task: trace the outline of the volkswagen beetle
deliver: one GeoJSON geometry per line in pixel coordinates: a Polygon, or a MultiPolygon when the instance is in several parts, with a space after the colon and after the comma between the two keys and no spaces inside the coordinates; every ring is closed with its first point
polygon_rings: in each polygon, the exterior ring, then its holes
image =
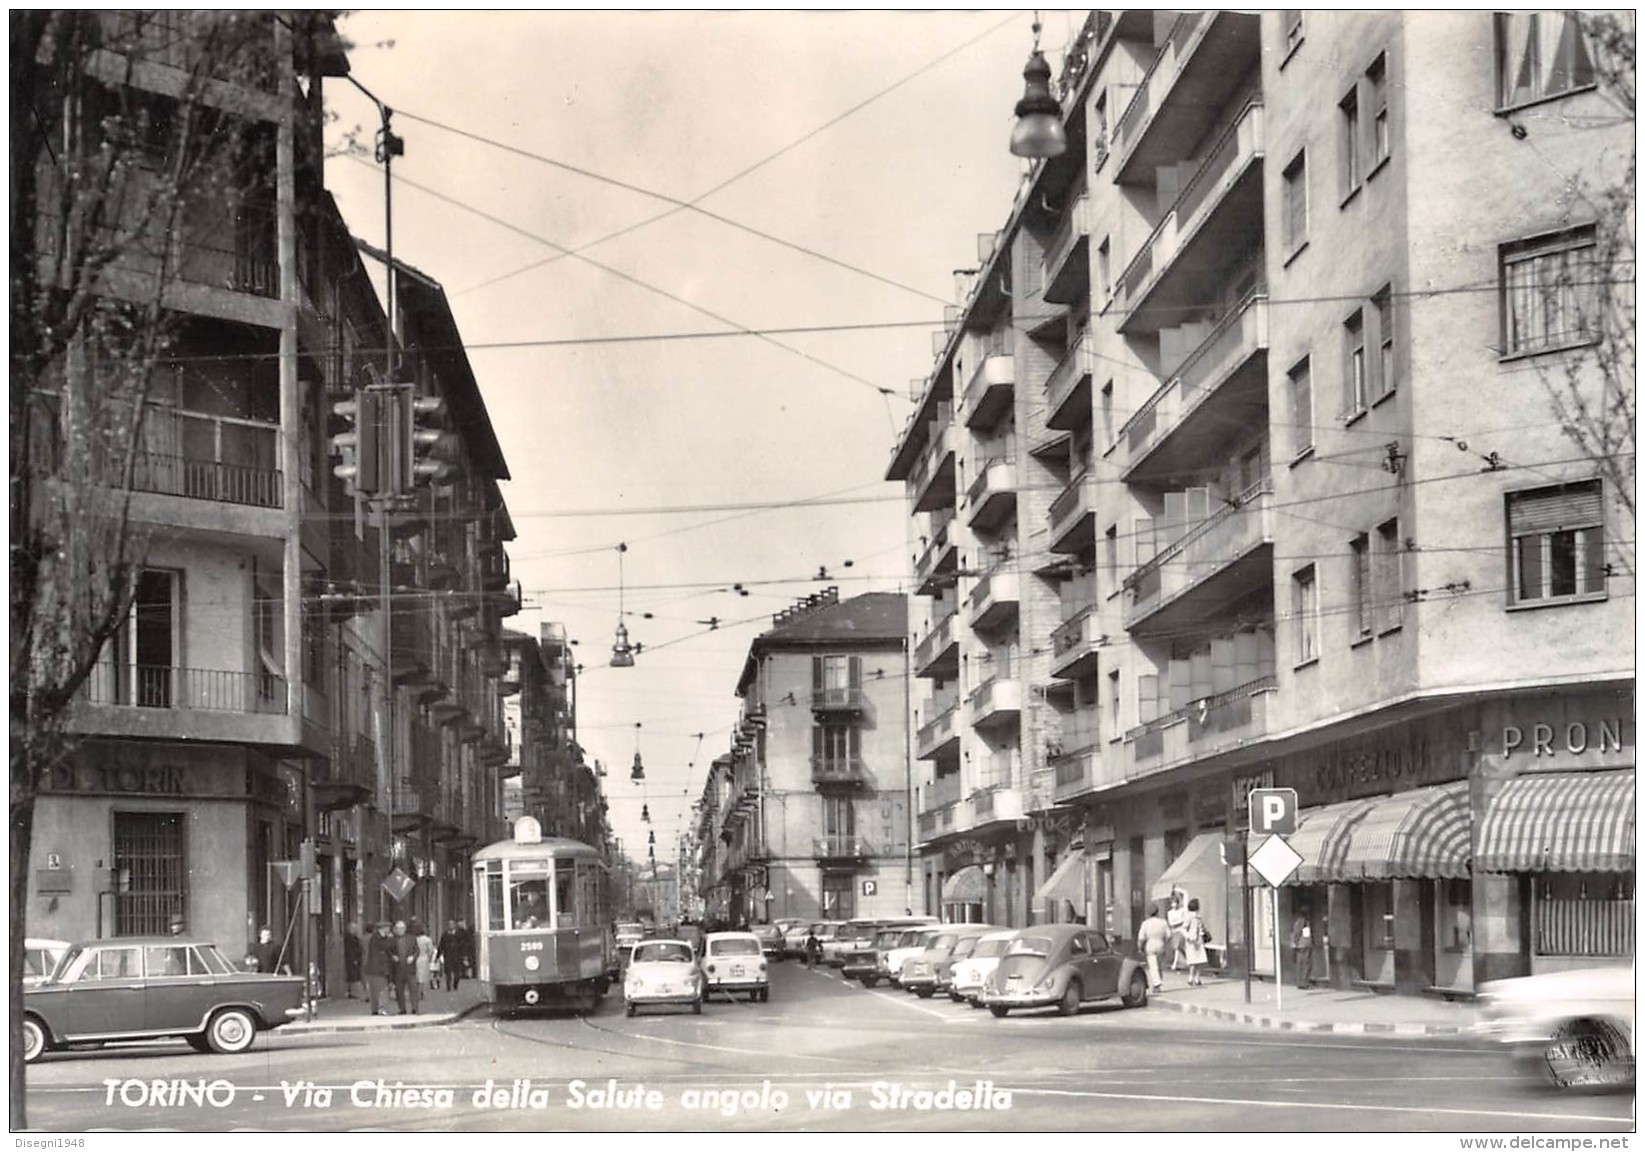
{"type": "Polygon", "coordinates": [[[982,999],[993,1015],[1001,1018],[1013,1009],[1055,1006],[1061,1015],[1075,1015],[1086,1002],[1116,998],[1129,1008],[1146,1006],[1148,990],[1147,977],[1142,961],[1124,953],[1102,932],[1079,925],[1049,925],[1021,930],[1006,945],[998,965],[985,981],[982,999]]]}

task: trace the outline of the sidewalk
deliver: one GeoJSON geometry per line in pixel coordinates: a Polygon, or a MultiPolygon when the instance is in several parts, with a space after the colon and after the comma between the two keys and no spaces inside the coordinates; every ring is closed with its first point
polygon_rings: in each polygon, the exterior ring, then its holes
{"type": "Polygon", "coordinates": [[[371,1016],[369,1000],[338,997],[318,1001],[315,1020],[295,1021],[280,1028],[279,1035],[306,1035],[347,1032],[368,1032],[437,1026],[450,1024],[477,1010],[484,1008],[487,1002],[481,994],[481,984],[472,980],[464,980],[457,991],[423,989],[419,1013],[399,1015],[392,989],[383,996],[383,1003],[389,1015],[371,1016]]]}
{"type": "Polygon", "coordinates": [[[1284,1030],[1360,1034],[1429,1035],[1466,1035],[1477,1018],[1475,1005],[1419,995],[1388,995],[1362,989],[1311,988],[1306,990],[1287,985],[1277,990],[1272,981],[1252,979],[1250,1003],[1246,1003],[1244,978],[1224,978],[1206,974],[1204,986],[1188,986],[1182,973],[1165,972],[1165,990],[1150,994],[1149,1005],[1250,1025],[1284,1030]]]}

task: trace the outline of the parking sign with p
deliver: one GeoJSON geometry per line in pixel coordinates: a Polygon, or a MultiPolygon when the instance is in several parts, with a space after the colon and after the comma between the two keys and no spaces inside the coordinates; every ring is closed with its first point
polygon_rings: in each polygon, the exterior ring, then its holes
{"type": "Polygon", "coordinates": [[[1248,794],[1250,830],[1253,835],[1287,835],[1295,832],[1298,803],[1296,790],[1292,788],[1263,788],[1251,790],[1248,794]]]}

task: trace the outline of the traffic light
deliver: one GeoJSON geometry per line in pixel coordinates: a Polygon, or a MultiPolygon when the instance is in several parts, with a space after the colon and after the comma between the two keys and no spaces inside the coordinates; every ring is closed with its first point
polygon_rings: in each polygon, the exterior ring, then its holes
{"type": "Polygon", "coordinates": [[[408,391],[400,414],[403,422],[404,470],[400,475],[400,491],[408,492],[418,484],[443,480],[452,470],[448,458],[449,436],[437,426],[444,419],[445,401],[434,397],[412,398],[408,391]]]}
{"type": "Polygon", "coordinates": [[[356,392],[353,399],[333,402],[332,413],[349,424],[348,430],[330,437],[331,448],[340,461],[333,467],[334,474],[347,482],[353,492],[371,497],[381,491],[381,472],[380,463],[383,396],[377,392],[363,389],[356,392]]]}

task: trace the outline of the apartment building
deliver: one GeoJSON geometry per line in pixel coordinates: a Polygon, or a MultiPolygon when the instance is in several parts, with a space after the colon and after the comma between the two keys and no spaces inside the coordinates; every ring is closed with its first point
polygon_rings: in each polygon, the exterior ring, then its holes
{"type": "MultiPolygon", "coordinates": [[[[354,242],[323,185],[323,80],[348,70],[327,20],[313,23],[266,21],[276,68],[208,90],[220,112],[253,120],[247,136],[281,146],[248,148],[235,196],[200,207],[179,227],[163,305],[181,318],[180,334],[155,373],[131,482],[131,521],[150,541],[133,606],[71,709],[75,754],[43,789],[36,812],[27,915],[29,934],[70,939],[184,930],[238,948],[266,923],[327,981],[341,980],[343,929],[363,917],[422,917],[428,924],[467,912],[466,850],[504,835],[499,769],[509,756],[499,699],[501,620],[519,609],[502,546],[513,536],[496,482],[508,476],[442,292],[410,268],[401,277],[403,379],[448,405],[452,473],[383,523],[333,475],[331,403],[380,376],[389,329],[354,242]]],[[[105,13],[105,55],[123,43],[148,49],[137,66],[119,73],[163,112],[193,51],[187,13],[105,13]]],[[[132,256],[115,264],[105,290],[139,299],[154,288],[154,267],[132,256]]],[[[43,458],[44,483],[85,482],[55,475],[43,458]]]]}
{"type": "Polygon", "coordinates": [[[514,738],[514,754],[504,772],[520,779],[521,812],[537,819],[545,835],[566,837],[606,850],[610,837],[600,779],[603,772],[586,764],[576,737],[575,664],[565,625],[552,621],[541,626],[539,639],[509,630],[504,633],[510,668],[501,685],[508,727],[514,738]]]}
{"type": "MultiPolygon", "coordinates": [[[[1018,642],[1050,657],[1026,699],[1055,713],[1043,730],[1049,789],[1029,787],[1015,855],[1052,869],[1028,915],[1081,915],[1123,937],[1173,888],[1199,897],[1230,966],[1245,963],[1244,870],[1235,866],[1250,787],[1294,787],[1303,812],[1292,842],[1305,860],[1279,893],[1277,930],[1260,899],[1250,929],[1256,971],[1272,974],[1272,935],[1304,916],[1317,942],[1314,978],[1343,986],[1463,995],[1489,977],[1606,962],[1632,953],[1634,772],[1631,520],[1604,466],[1560,431],[1553,394],[1596,396],[1602,198],[1631,160],[1631,126],[1609,105],[1580,21],[1568,14],[1093,13],[1060,85],[1070,149],[1034,166],[947,339],[928,393],[889,474],[907,480],[920,535],[955,537],[946,490],[930,445],[974,440],[982,416],[950,366],[986,348],[1004,296],[1014,317],[1018,433],[1062,488],[1027,534],[1026,568],[1056,587],[1061,611],[1018,642]],[[1049,375],[1022,354],[1058,331],[1037,312],[1035,291],[1067,312],[1049,375]]],[[[984,897],[1009,862],[975,812],[975,705],[945,711],[975,679],[975,629],[944,664],[915,662],[937,685],[917,747],[932,768],[920,800],[920,841],[932,882],[983,845],[984,897]]],[[[963,588],[987,539],[970,534],[952,559],[927,547],[914,573],[941,613],[950,582],[963,588]]]]}
{"type": "Polygon", "coordinates": [[[789,916],[839,919],[904,911],[913,898],[913,860],[909,838],[907,698],[907,597],[897,593],[869,593],[842,602],[832,586],[777,614],[771,628],[753,640],[736,691],[743,705],[730,752],[714,759],[700,802],[694,835],[700,847],[697,868],[704,915],[718,921],[756,923],[789,916]]]}

